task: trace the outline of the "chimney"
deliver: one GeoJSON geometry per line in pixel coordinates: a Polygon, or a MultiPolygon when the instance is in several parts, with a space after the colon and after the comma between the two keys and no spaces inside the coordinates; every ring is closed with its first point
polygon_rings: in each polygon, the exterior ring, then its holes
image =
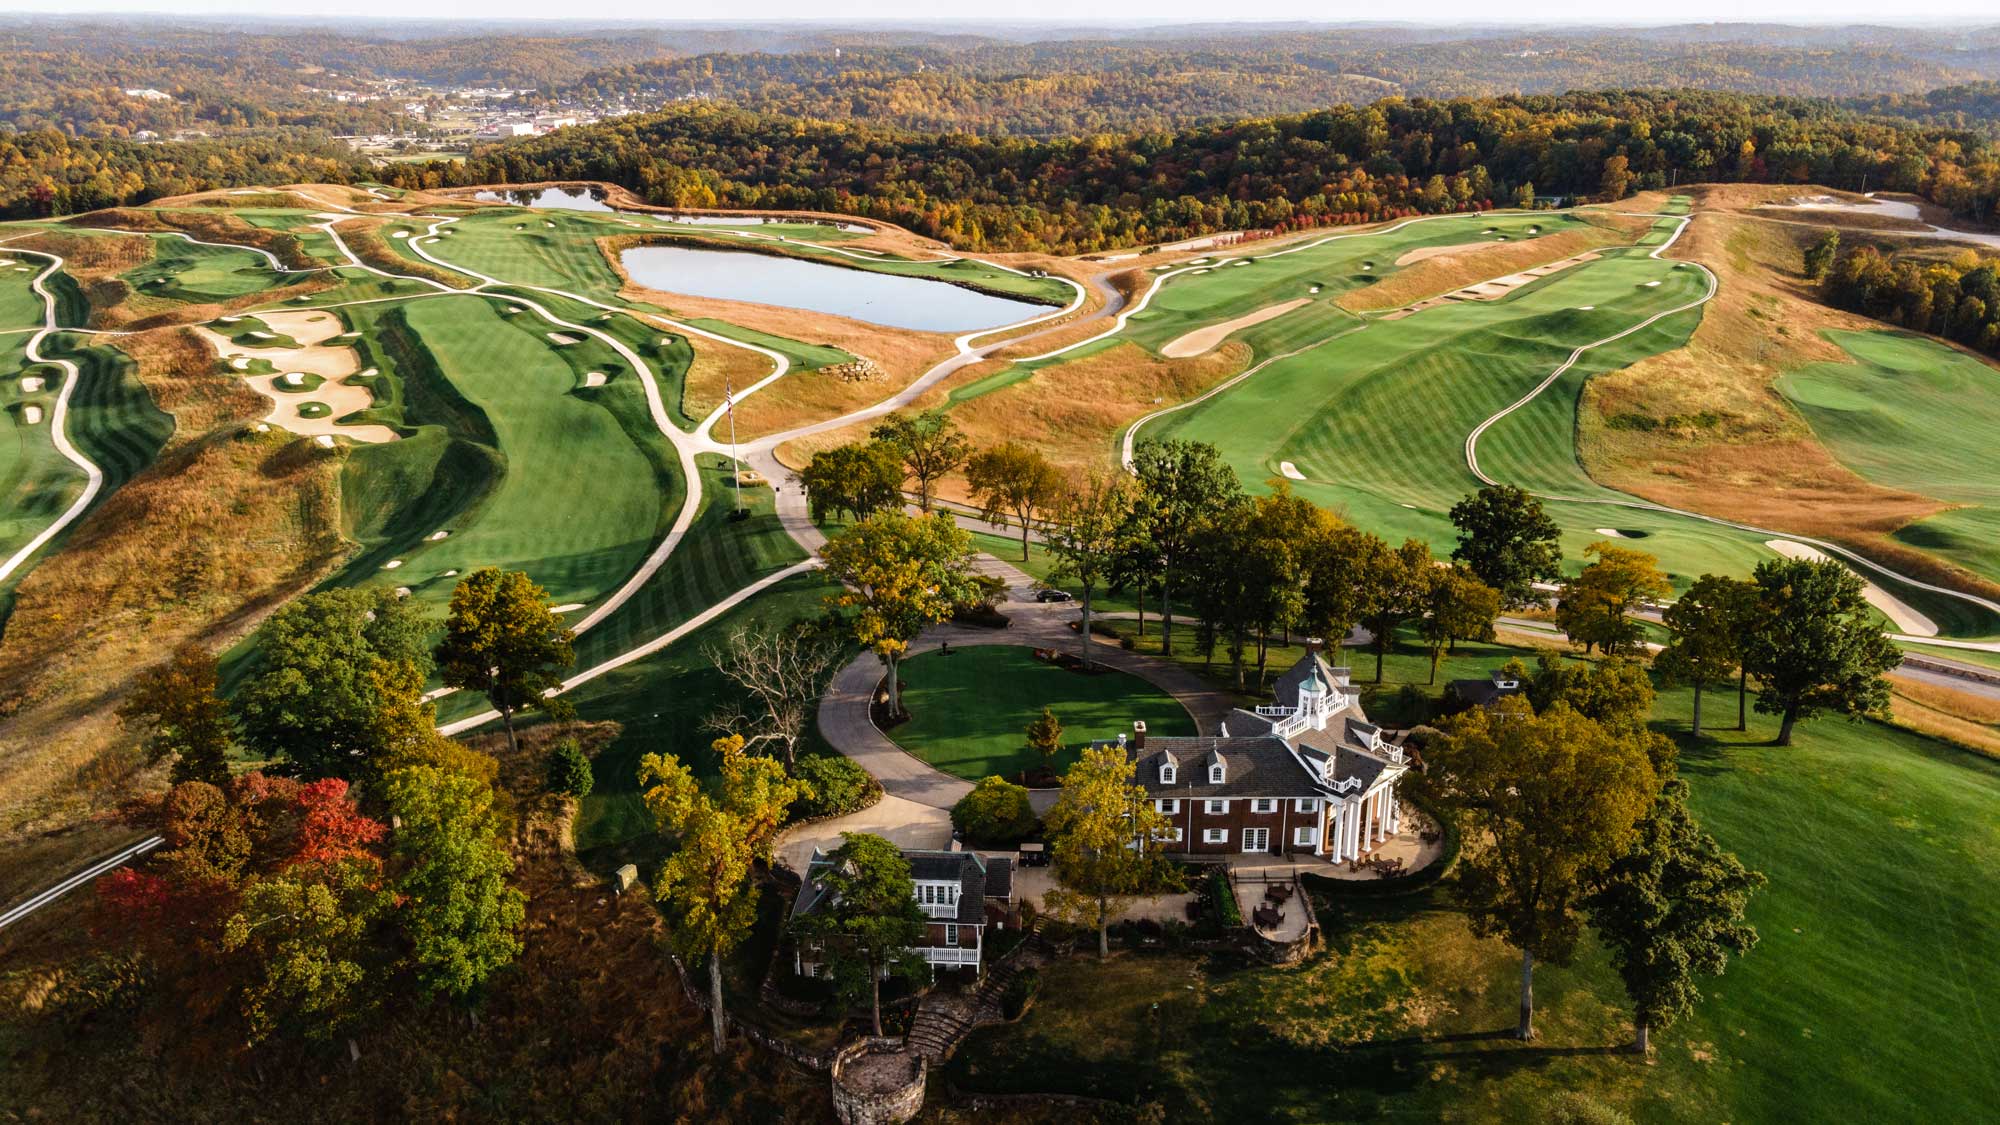
{"type": "Polygon", "coordinates": [[[1133,724],[1133,744],[1136,749],[1143,751],[1146,746],[1147,723],[1143,720],[1135,720],[1133,724]]]}

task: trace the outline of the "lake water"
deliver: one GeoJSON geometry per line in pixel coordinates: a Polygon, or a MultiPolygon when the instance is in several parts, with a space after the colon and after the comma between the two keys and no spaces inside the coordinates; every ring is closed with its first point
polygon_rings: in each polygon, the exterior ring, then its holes
{"type": "Polygon", "coordinates": [[[630,276],[641,285],[670,292],[804,309],[900,328],[955,333],[1010,324],[1052,311],[1047,305],[995,296],[936,280],[890,275],[765,254],[651,245],[624,250],[620,258],[630,276]]]}
{"type": "MultiPolygon", "coordinates": [[[[602,189],[553,187],[527,190],[486,190],[475,193],[474,200],[550,209],[563,209],[602,213],[621,211],[607,203],[607,195],[602,189]]],[[[677,215],[646,212],[624,211],[626,213],[658,221],[685,225],[743,227],[760,225],[768,221],[806,222],[810,220],[769,218],[761,216],[677,215]]],[[[845,231],[865,233],[874,229],[865,225],[849,223],[829,224],[845,231]]]]}

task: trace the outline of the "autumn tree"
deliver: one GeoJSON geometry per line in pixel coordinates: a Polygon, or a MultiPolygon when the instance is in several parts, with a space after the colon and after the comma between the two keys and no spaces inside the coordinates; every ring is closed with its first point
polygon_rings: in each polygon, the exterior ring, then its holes
{"type": "Polygon", "coordinates": [[[249,983],[240,994],[241,1012],[252,1044],[286,1029],[313,1039],[323,1039],[377,1007],[382,995],[371,983],[384,967],[384,953],[369,936],[393,903],[393,894],[381,885],[379,868],[352,858],[322,871],[291,869],[253,881],[243,895],[242,904],[223,926],[221,948],[246,960],[252,967],[249,983]]]}
{"type": "Polygon", "coordinates": [[[965,463],[970,450],[970,442],[951,418],[941,410],[930,410],[914,416],[892,413],[871,431],[871,436],[895,449],[899,454],[906,476],[916,481],[920,511],[929,514],[936,482],[965,463]]]}
{"type": "Polygon", "coordinates": [[[1044,706],[1041,712],[1028,726],[1026,734],[1028,745],[1040,758],[1044,769],[1052,770],[1057,756],[1061,752],[1063,727],[1051,708],[1044,706]]]}
{"type": "Polygon", "coordinates": [[[1581,903],[1596,879],[1630,845],[1636,823],[1652,802],[1660,784],[1640,736],[1591,721],[1561,703],[1536,715],[1524,700],[1504,699],[1491,708],[1477,708],[1454,717],[1426,749],[1430,785],[1461,822],[1465,847],[1454,887],[1478,937],[1500,937],[1521,950],[1519,1039],[1533,1038],[1533,970],[1538,961],[1562,965],[1570,963],[1582,933],[1581,903]]]}
{"type": "Polygon", "coordinates": [[[1373,553],[1368,558],[1368,569],[1360,575],[1360,621],[1370,630],[1376,658],[1375,682],[1382,682],[1385,653],[1394,644],[1395,634],[1403,623],[1424,613],[1429,602],[1430,592],[1440,573],[1425,542],[1409,538],[1400,548],[1373,553]]]}
{"type": "Polygon", "coordinates": [[[724,702],[704,721],[707,728],[722,734],[742,736],[747,750],[778,756],[789,772],[796,764],[799,745],[814,720],[822,693],[848,652],[837,633],[821,622],[797,622],[785,627],[764,629],[741,627],[734,629],[723,643],[705,648],[707,658],[734,688],[738,697],[724,702]]]}
{"type": "Polygon", "coordinates": [[[1044,821],[1053,842],[1052,857],[1059,886],[1044,897],[1045,905],[1057,915],[1097,930],[1100,958],[1108,957],[1108,926],[1129,907],[1131,897],[1155,893],[1171,884],[1176,872],[1159,846],[1172,838],[1171,824],[1146,797],[1146,790],[1134,780],[1136,768],[1121,745],[1088,746],[1064,775],[1060,794],[1044,821]]]}
{"type": "Polygon", "coordinates": [[[1091,669],[1091,617],[1096,589],[1114,579],[1131,518],[1133,499],[1127,477],[1094,469],[1075,486],[1060,493],[1045,531],[1045,545],[1056,561],[1051,580],[1074,579],[1081,589],[1080,651],[1083,668],[1091,669]]]}
{"type": "Polygon", "coordinates": [[[1435,684],[1438,666],[1445,648],[1459,640],[1483,641],[1492,639],[1500,605],[1499,593],[1478,579],[1463,564],[1438,569],[1424,598],[1423,616],[1418,627],[1429,651],[1430,682],[1435,684]]]}
{"type": "Polygon", "coordinates": [[[713,743],[722,768],[715,790],[706,792],[689,769],[672,755],[648,754],[641,759],[639,774],[643,799],[661,832],[673,838],[675,848],[656,876],[655,891],[674,919],[671,942],[684,957],[707,959],[710,979],[710,1006],[714,1051],[722,1052],[727,1027],[722,992],[721,959],[750,933],[756,918],[757,889],[751,879],[753,863],[769,860],[772,844],[789,808],[803,791],[775,759],[746,757],[739,738],[727,737],[713,743]]]}
{"type": "Polygon", "coordinates": [[[891,512],[873,516],[830,540],[819,550],[828,574],[847,589],[830,599],[834,604],[858,610],[851,619],[856,641],[873,649],[887,668],[891,712],[901,714],[898,670],[901,655],[925,626],[948,619],[954,607],[976,596],[977,585],[970,569],[971,539],[946,512],[917,517],[891,512]]]}
{"type": "Polygon", "coordinates": [[[1625,853],[1613,862],[1585,903],[1591,921],[1608,950],[1634,1007],[1635,1051],[1647,1053],[1651,1029],[1664,1028],[1691,1013],[1701,997],[1696,977],[1723,974],[1730,957],[1744,955],[1759,937],[1744,915],[1750,896],[1766,882],[1763,876],[1747,868],[1700,827],[1686,803],[1688,784],[1675,778],[1664,785],[1625,853]]]}
{"type": "Polygon", "coordinates": [[[917,983],[928,982],[931,969],[922,955],[913,949],[924,940],[928,918],[916,898],[910,865],[896,845],[880,836],[864,833],[843,833],[843,842],[811,876],[821,889],[817,908],[796,920],[795,932],[814,947],[829,969],[836,992],[851,998],[869,997],[874,1036],[883,1036],[880,995],[882,981],[891,977],[917,983]]]}
{"type": "Polygon", "coordinates": [[[1584,646],[1586,653],[1600,648],[1609,655],[1640,647],[1644,630],[1626,614],[1649,601],[1669,596],[1673,588],[1652,555],[1599,540],[1586,548],[1586,555],[1596,558],[1577,575],[1561,584],[1554,620],[1573,642],[1584,646]]]}
{"type": "Polygon", "coordinates": [[[383,798],[395,825],[390,850],[398,907],[393,918],[408,944],[410,964],[420,985],[430,993],[464,997],[516,956],[523,946],[516,934],[525,917],[525,896],[506,882],[515,862],[497,833],[492,787],[469,775],[432,766],[415,766],[393,772],[385,780],[383,798]]]}
{"type": "Polygon", "coordinates": [[[880,511],[901,508],[904,469],[898,449],[884,441],[855,442],[816,452],[809,463],[796,476],[805,492],[814,524],[823,524],[829,514],[844,514],[861,520],[880,511]]]}
{"type": "Polygon", "coordinates": [[[1162,607],[1162,655],[1172,656],[1172,600],[1175,584],[1195,554],[1205,521],[1242,494],[1239,480],[1213,445],[1193,441],[1148,439],[1136,445],[1132,465],[1138,484],[1137,506],[1142,518],[1135,524],[1149,540],[1149,553],[1158,559],[1162,607]]]}
{"type": "Polygon", "coordinates": [[[1841,240],[1838,230],[1830,228],[1817,237],[1804,253],[1803,266],[1805,276],[1808,280],[1819,282],[1827,277],[1839,255],[1841,240]]]}
{"type": "Polygon", "coordinates": [[[1560,526],[1544,512],[1540,501],[1526,490],[1510,485],[1490,485],[1461,500],[1450,509],[1449,517],[1458,530],[1458,541],[1451,557],[1466,564],[1481,581],[1499,592],[1505,607],[1520,607],[1543,599],[1534,584],[1557,581],[1561,574],[1560,526]]]}
{"type": "Polygon", "coordinates": [[[971,455],[964,465],[967,485],[981,508],[982,517],[997,526],[1007,527],[1010,519],[1019,527],[1023,562],[1029,559],[1030,532],[1038,516],[1057,504],[1064,490],[1064,476],[1041,452],[1019,443],[1006,442],[971,455]]]}
{"type": "Polygon", "coordinates": [[[1759,599],[1741,653],[1744,666],[1760,683],[1755,709],[1782,717],[1776,745],[1789,746],[1796,721],[1828,711],[1855,717],[1883,711],[1890,695],[1884,674],[1901,663],[1901,652],[1871,619],[1861,578],[1834,560],[1776,559],[1759,564],[1752,577],[1759,599]]]}
{"type": "Polygon", "coordinates": [[[140,674],[118,713],[126,725],[144,730],[144,748],[150,763],[172,758],[169,780],[173,783],[196,781],[225,787],[229,779],[228,757],[234,744],[234,727],[226,705],[218,696],[218,668],[216,658],[198,644],[179,647],[170,661],[140,674]]]}
{"type": "Polygon", "coordinates": [[[1744,641],[1752,622],[1756,593],[1750,584],[1719,575],[1704,575],[1662,613],[1662,622],[1672,633],[1669,643],[1655,656],[1654,667],[1669,684],[1686,683],[1694,688],[1692,732],[1696,738],[1701,736],[1705,687],[1741,673],[1744,641]]]}
{"type": "Polygon", "coordinates": [[[1534,672],[1523,678],[1529,698],[1539,712],[1563,704],[1589,719],[1622,730],[1645,730],[1656,694],[1644,664],[1628,657],[1611,657],[1595,661],[1566,658],[1561,651],[1550,648],[1540,652],[1534,672]]]}
{"type": "Polygon", "coordinates": [[[1388,545],[1374,535],[1335,521],[1305,550],[1304,592],[1299,625],[1309,634],[1323,639],[1329,652],[1337,655],[1366,611],[1370,577],[1383,565],[1382,556],[1389,553],[1388,545]]]}
{"type": "Polygon", "coordinates": [[[550,608],[547,593],[524,573],[487,567],[461,579],[453,593],[445,625],[445,635],[435,652],[444,682],[451,687],[482,692],[500,714],[512,752],[519,754],[514,718],[520,710],[550,707],[548,693],[561,687],[563,674],[574,664],[573,633],[550,608]]]}
{"type": "Polygon", "coordinates": [[[377,767],[385,749],[379,717],[390,701],[383,696],[380,674],[386,665],[409,665],[420,682],[432,666],[426,638],[432,623],[415,602],[387,590],[342,587],[306,595],[274,612],[257,634],[257,668],[235,697],[234,708],[245,743],[252,752],[284,761],[303,777],[367,778],[377,767]]]}

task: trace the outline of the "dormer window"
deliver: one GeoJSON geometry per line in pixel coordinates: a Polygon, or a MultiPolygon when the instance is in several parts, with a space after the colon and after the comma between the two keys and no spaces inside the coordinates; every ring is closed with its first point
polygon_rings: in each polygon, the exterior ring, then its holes
{"type": "Polygon", "coordinates": [[[1225,779],[1225,766],[1220,763],[1210,764],[1208,779],[1210,784],[1221,784],[1225,779]]]}
{"type": "Polygon", "coordinates": [[[1176,784],[1177,770],[1174,764],[1163,762],[1159,768],[1159,776],[1161,784],[1176,784]]]}

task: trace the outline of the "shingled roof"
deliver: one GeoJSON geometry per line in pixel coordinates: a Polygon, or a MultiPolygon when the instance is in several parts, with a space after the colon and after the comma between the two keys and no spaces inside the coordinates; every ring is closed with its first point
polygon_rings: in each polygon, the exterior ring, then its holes
{"type": "MultiPolygon", "coordinates": [[[[970,925],[985,923],[984,903],[987,898],[1012,899],[1013,860],[1002,857],[983,857],[976,853],[927,850],[902,850],[902,854],[909,863],[913,882],[959,882],[958,917],[934,920],[970,925]]],[[[816,848],[808,863],[792,911],[794,917],[806,915],[819,908],[825,902],[826,892],[821,877],[834,862],[830,854],[816,848]]]]}

